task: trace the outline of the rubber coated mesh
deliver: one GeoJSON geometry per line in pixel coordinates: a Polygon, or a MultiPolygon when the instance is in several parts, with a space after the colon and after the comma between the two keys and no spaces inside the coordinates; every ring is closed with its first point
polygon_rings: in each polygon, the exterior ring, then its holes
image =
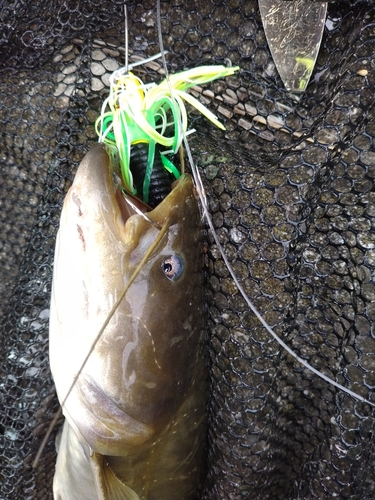
{"type": "MultiPolygon", "coordinates": [[[[375,346],[373,323],[375,316],[375,145],[375,11],[371,0],[330,2],[324,37],[311,83],[299,101],[293,100],[284,90],[269,53],[256,0],[172,0],[161,4],[163,37],[170,72],[212,63],[240,65],[242,73],[193,91],[225,123],[227,130],[221,133],[191,111],[192,124],[197,131],[190,144],[204,180],[215,227],[242,284],[270,325],[298,354],[321,371],[370,400],[375,384],[375,346]]],[[[109,74],[124,63],[124,17],[122,0],[13,0],[0,3],[0,164],[0,325],[0,500],[50,500],[55,457],[53,435],[35,469],[30,465],[57,406],[48,365],[48,316],[54,244],[62,201],[82,157],[96,139],[93,126],[107,92],[109,74]]],[[[257,321],[236,288],[209,234],[210,246],[208,257],[208,325],[210,341],[211,381],[209,440],[204,500],[280,499],[372,499],[375,495],[374,409],[345,395],[294,362],[257,321]]],[[[130,61],[158,53],[155,1],[128,2],[130,61]]],[[[134,71],[146,81],[162,79],[163,71],[158,60],[134,71]]]]}

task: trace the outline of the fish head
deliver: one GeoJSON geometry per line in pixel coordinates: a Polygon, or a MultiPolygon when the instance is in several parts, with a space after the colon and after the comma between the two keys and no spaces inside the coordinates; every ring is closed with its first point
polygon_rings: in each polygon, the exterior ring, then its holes
{"type": "Polygon", "coordinates": [[[93,147],[80,164],[74,182],[65,199],[56,245],[50,323],[50,363],[57,391],[64,413],[70,424],[96,452],[107,455],[125,454],[155,440],[172,424],[175,415],[194,385],[199,386],[204,378],[202,267],[201,238],[201,216],[192,179],[186,174],[176,181],[170,194],[154,209],[144,215],[127,213],[122,196],[113,181],[112,159],[101,144],[93,147]],[[106,321],[104,331],[98,335],[106,321]]]}

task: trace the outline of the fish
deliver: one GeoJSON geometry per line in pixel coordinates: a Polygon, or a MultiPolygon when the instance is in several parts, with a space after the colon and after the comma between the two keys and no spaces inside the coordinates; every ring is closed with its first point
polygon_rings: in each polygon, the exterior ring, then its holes
{"type": "Polygon", "coordinates": [[[207,419],[208,368],[205,345],[202,257],[202,219],[193,180],[189,174],[183,174],[175,181],[169,194],[157,207],[144,214],[137,212],[147,210],[139,199],[136,213],[130,211],[121,192],[114,158],[108,147],[99,143],[92,147],[81,162],[64,202],[56,243],[50,315],[50,366],[65,420],[60,438],[53,486],[54,500],[187,500],[195,498],[202,477],[207,419]],[[98,331],[107,320],[107,325],[99,338],[98,331]]]}

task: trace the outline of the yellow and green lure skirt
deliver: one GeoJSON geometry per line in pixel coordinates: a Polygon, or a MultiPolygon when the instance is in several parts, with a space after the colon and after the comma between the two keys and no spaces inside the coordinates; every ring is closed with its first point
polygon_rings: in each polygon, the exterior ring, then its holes
{"type": "Polygon", "coordinates": [[[158,143],[164,150],[160,157],[165,168],[177,178],[181,175],[178,170],[166,156],[177,152],[187,131],[188,123],[185,101],[193,106],[209,119],[213,123],[221,129],[225,129],[214,114],[186,91],[193,86],[207,83],[216,79],[233,75],[240,67],[216,66],[203,66],[171,75],[159,84],[152,83],[144,84],[140,78],[122,68],[116,71],[111,75],[109,96],[103,103],[101,114],[96,123],[96,131],[99,137],[99,141],[117,147],[122,175],[126,190],[131,193],[136,194],[130,167],[131,146],[142,142],[148,144],[148,154],[146,170],[143,186],[143,199],[147,204],[150,181],[155,157],[155,148],[158,143]]]}

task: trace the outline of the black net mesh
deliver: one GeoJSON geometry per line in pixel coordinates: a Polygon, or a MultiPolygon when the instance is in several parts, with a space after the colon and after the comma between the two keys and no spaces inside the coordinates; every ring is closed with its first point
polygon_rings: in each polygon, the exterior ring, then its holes
{"type": "MultiPolygon", "coordinates": [[[[218,131],[191,111],[192,124],[197,130],[191,141],[194,157],[203,175],[215,227],[242,284],[270,325],[301,357],[332,378],[370,400],[375,381],[375,343],[372,322],[375,318],[375,189],[375,104],[375,11],[371,0],[330,2],[323,41],[311,83],[298,103],[285,92],[269,53],[256,0],[173,0],[161,3],[163,39],[171,72],[209,63],[241,65],[240,74],[192,91],[221,117],[227,131],[218,131]]],[[[48,315],[54,244],[62,201],[81,158],[96,139],[93,125],[108,91],[109,74],[124,63],[124,2],[117,0],[18,0],[1,2],[0,61],[1,182],[0,187],[0,359],[0,500],[50,500],[55,458],[53,435],[35,469],[30,466],[57,406],[48,365],[48,315]]],[[[374,409],[351,399],[294,362],[257,321],[236,288],[213,242],[208,259],[208,304],[211,369],[210,421],[205,499],[372,499],[375,495],[374,409]]],[[[141,3],[128,2],[130,61],[158,53],[155,1],[146,0],[141,3]]],[[[146,81],[159,80],[164,72],[157,61],[135,71],[146,81]]]]}

